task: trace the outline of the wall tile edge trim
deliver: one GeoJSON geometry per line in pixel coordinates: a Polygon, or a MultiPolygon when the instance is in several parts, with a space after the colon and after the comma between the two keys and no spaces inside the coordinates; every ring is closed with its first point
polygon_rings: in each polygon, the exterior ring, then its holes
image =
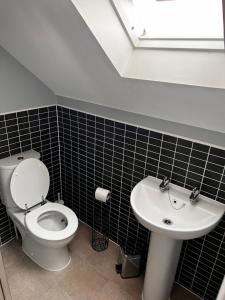
{"type": "Polygon", "coordinates": [[[66,108],[93,115],[111,120],[138,127],[159,132],[163,134],[167,134],[175,137],[180,138],[214,147],[225,150],[225,133],[213,131],[201,128],[174,122],[152,117],[121,110],[89,102],[67,98],[62,96],[58,96],[58,101],[57,105],[66,108]],[[122,117],[115,117],[116,113],[117,114],[122,117]],[[132,118],[137,120],[131,120],[132,118]]]}
{"type": "Polygon", "coordinates": [[[31,110],[43,108],[54,107],[56,106],[57,108],[57,104],[52,104],[50,105],[43,105],[35,107],[26,108],[15,110],[4,112],[0,112],[0,116],[3,115],[3,116],[6,115],[13,113],[17,113],[26,111],[30,111],[31,110]]]}

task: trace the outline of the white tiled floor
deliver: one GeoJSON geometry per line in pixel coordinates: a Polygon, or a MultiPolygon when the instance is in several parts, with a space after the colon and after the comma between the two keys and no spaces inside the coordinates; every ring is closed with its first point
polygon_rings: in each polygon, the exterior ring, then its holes
{"type": "MultiPolygon", "coordinates": [[[[3,259],[8,278],[13,300],[37,300],[41,299],[46,300],[111,300],[140,300],[143,283],[143,276],[132,279],[122,279],[115,271],[115,265],[117,260],[118,250],[116,244],[110,243],[108,249],[102,252],[96,252],[91,248],[90,241],[91,235],[90,228],[81,224],[75,237],[70,246],[72,259],[71,263],[65,270],[58,272],[50,272],[43,270],[22,253],[21,246],[14,240],[2,248],[3,259]]],[[[193,300],[197,299],[179,287],[175,289],[172,300],[193,300]]]]}

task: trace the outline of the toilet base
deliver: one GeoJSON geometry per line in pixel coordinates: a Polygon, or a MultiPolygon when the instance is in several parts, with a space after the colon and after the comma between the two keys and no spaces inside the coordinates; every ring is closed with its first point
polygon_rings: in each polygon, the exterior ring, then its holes
{"type": "Polygon", "coordinates": [[[58,271],[62,270],[68,266],[70,264],[71,258],[68,247],[67,246],[56,248],[45,246],[47,245],[40,244],[35,240],[30,238],[27,234],[23,239],[22,244],[22,248],[24,253],[32,260],[42,268],[48,271],[58,271]]]}

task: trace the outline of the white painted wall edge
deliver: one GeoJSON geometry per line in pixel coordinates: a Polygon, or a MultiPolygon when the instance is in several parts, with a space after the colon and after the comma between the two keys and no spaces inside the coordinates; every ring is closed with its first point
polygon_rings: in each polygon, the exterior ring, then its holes
{"type": "Polygon", "coordinates": [[[46,105],[50,105],[55,104],[56,98],[54,92],[48,88],[45,84],[32,73],[21,64],[12,56],[4,49],[0,45],[0,114],[17,110],[25,110],[34,107],[46,105]]]}
{"type": "Polygon", "coordinates": [[[123,28],[114,10],[110,1],[106,0],[70,0],[76,8],[86,24],[99,43],[106,54],[118,72],[120,74],[126,65],[130,55],[132,54],[133,49],[132,45],[123,28]]]}
{"type": "Polygon", "coordinates": [[[109,119],[144,128],[154,130],[158,132],[164,133],[185,139],[217,147],[218,148],[225,149],[225,133],[222,133],[208,130],[197,127],[182,124],[178,123],[155,118],[143,115],[112,108],[79,100],[77,100],[61,96],[57,96],[57,104],[65,107],[92,114],[109,119]]]}
{"type": "Polygon", "coordinates": [[[132,53],[122,75],[123,77],[144,80],[181,84],[203,87],[217,88],[224,89],[225,87],[225,52],[207,51],[175,50],[143,49],[135,49],[132,53]]]}
{"type": "Polygon", "coordinates": [[[47,108],[57,106],[56,102],[55,104],[48,104],[37,106],[25,108],[12,110],[3,112],[0,112],[0,116],[3,115],[3,116],[9,114],[13,113],[17,113],[27,111],[39,109],[43,108],[47,108]]]}

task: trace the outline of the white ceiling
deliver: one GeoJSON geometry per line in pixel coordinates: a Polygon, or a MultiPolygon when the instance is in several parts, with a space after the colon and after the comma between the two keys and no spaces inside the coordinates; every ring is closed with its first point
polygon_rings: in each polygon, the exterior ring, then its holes
{"type": "Polygon", "coordinates": [[[218,131],[225,132],[225,121],[224,117],[225,107],[225,90],[192,87],[162,83],[157,83],[121,78],[107,57],[75,8],[70,0],[57,1],[53,0],[8,0],[0,2],[0,44],[58,95],[70,97],[124,110],[200,127],[218,131]]]}

